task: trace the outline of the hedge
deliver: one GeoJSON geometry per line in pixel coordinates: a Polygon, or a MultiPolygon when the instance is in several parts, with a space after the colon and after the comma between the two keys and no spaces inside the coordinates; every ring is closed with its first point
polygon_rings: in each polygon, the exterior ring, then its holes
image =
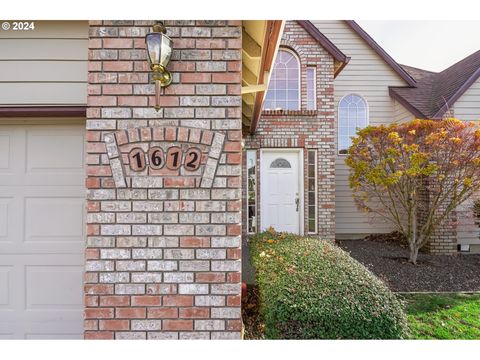
{"type": "Polygon", "coordinates": [[[261,306],[260,312],[265,324],[265,337],[272,339],[400,339],[407,337],[407,321],[403,309],[403,304],[384,284],[362,265],[334,244],[314,238],[307,238],[285,233],[276,233],[271,230],[250,237],[249,242],[252,261],[256,271],[256,282],[259,288],[261,306]]]}

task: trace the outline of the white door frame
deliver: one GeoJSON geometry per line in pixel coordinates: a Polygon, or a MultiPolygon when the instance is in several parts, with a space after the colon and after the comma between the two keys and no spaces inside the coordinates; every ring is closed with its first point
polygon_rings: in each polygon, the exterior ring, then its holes
{"type": "Polygon", "coordinates": [[[260,202],[260,232],[263,226],[264,217],[261,215],[265,213],[264,202],[262,197],[262,193],[264,193],[263,188],[265,186],[265,182],[261,180],[263,180],[263,170],[264,158],[263,156],[266,151],[270,153],[275,152],[282,153],[288,152],[293,153],[297,153],[299,165],[298,168],[299,196],[299,234],[303,236],[305,227],[304,220],[304,155],[303,148],[261,148],[260,151],[260,167],[259,171],[260,181],[260,194],[259,198],[260,202]]]}

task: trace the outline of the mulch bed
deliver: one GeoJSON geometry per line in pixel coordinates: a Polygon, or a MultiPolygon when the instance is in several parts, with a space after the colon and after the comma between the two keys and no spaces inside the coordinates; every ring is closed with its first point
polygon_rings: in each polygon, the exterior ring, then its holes
{"type": "Polygon", "coordinates": [[[408,262],[408,248],[397,235],[392,236],[371,236],[363,240],[337,240],[337,244],[364,265],[387,284],[391,290],[399,292],[435,292],[480,291],[480,254],[434,255],[419,253],[417,266],[408,262]]]}
{"type": "Polygon", "coordinates": [[[264,325],[262,321],[259,313],[260,307],[259,291],[257,285],[248,285],[246,292],[242,297],[242,316],[244,327],[244,339],[249,340],[253,340],[264,339],[264,325]]]}

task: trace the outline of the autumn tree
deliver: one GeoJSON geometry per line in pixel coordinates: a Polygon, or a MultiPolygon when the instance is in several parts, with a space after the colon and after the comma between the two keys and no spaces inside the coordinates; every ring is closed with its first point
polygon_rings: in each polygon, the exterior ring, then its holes
{"type": "Polygon", "coordinates": [[[416,263],[419,250],[427,243],[437,228],[457,206],[461,204],[480,188],[480,132],[474,123],[467,123],[453,118],[441,121],[425,120],[416,120],[406,123],[366,127],[358,132],[348,152],[346,163],[350,169],[349,179],[355,202],[359,209],[376,214],[393,224],[396,229],[404,235],[408,242],[410,251],[409,262],[416,263]]]}

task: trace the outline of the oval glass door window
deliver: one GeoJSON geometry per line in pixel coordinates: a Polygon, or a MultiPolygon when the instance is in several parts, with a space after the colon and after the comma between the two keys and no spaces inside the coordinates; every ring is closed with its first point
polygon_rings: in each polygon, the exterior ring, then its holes
{"type": "Polygon", "coordinates": [[[291,166],[290,162],[283,158],[277,158],[271,163],[270,168],[291,168],[291,166]]]}

